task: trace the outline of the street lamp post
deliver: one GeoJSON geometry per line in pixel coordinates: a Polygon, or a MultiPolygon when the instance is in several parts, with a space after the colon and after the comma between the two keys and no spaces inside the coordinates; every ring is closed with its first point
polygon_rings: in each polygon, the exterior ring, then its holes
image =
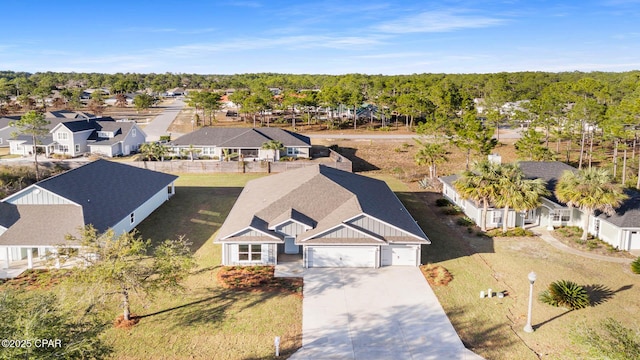
{"type": "Polygon", "coordinates": [[[534,330],[531,324],[532,313],[533,291],[533,287],[534,283],[536,280],[536,275],[533,271],[528,274],[528,279],[530,283],[530,290],[529,299],[528,310],[527,323],[524,328],[524,331],[528,333],[532,333],[534,330]]]}

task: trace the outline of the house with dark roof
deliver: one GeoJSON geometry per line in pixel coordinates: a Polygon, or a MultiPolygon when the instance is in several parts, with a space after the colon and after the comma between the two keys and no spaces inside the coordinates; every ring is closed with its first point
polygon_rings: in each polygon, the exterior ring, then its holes
{"type": "MultiPolygon", "coordinates": [[[[565,171],[577,171],[577,169],[564,163],[555,161],[523,161],[518,163],[527,179],[543,179],[547,184],[548,196],[543,197],[541,206],[523,213],[510,210],[508,223],[509,227],[533,225],[544,226],[549,230],[563,226],[577,226],[582,228],[585,214],[577,208],[570,207],[556,198],[554,192],[558,181],[565,171]]],[[[588,231],[593,235],[621,250],[627,250],[640,249],[640,195],[636,192],[628,192],[629,198],[612,216],[600,212],[590,219],[588,231]]],[[[482,206],[471,200],[464,200],[456,191],[453,183],[458,179],[460,175],[451,175],[439,178],[443,186],[442,192],[445,197],[461,208],[466,215],[478,224],[482,221],[482,206]]],[[[487,214],[487,228],[502,226],[503,209],[490,207],[487,214]]]]}
{"type": "Polygon", "coordinates": [[[301,254],[305,267],[375,267],[395,265],[419,266],[421,262],[422,246],[431,242],[397,197],[383,181],[319,165],[314,165],[250,181],[243,190],[213,241],[222,245],[222,265],[278,264],[278,256],[285,254],[301,254]]]}
{"type": "Polygon", "coordinates": [[[27,260],[26,266],[20,269],[32,268],[34,260],[42,260],[50,253],[56,251],[57,245],[64,244],[73,248],[74,244],[65,244],[65,234],[78,235],[78,228],[91,224],[101,234],[111,228],[117,234],[130,231],[174,194],[174,182],[177,176],[157,172],[105,160],[97,160],[77,168],[41,181],[26,188],[0,201],[0,259],[3,269],[12,268],[12,263],[27,260]]]}
{"type": "Polygon", "coordinates": [[[181,154],[191,148],[195,148],[197,156],[219,160],[268,160],[277,161],[283,156],[298,158],[310,158],[311,140],[306,136],[278,128],[273,127],[255,128],[238,128],[204,127],[193,132],[179,137],[170,144],[174,153],[181,154]],[[284,149],[280,151],[262,149],[262,145],[272,140],[278,141],[283,144],[284,149]]]}
{"type": "Polygon", "coordinates": [[[115,121],[110,118],[95,118],[97,119],[79,120],[62,122],[56,126],[51,131],[51,135],[54,142],[53,153],[64,154],[74,157],[90,153],[109,157],[120,156],[126,156],[138,150],[139,146],[145,142],[145,135],[135,122],[129,121],[115,121]]]}
{"type": "MultiPolygon", "coordinates": [[[[565,171],[577,171],[572,166],[556,161],[539,162],[531,161],[523,161],[518,163],[526,178],[531,179],[541,178],[546,181],[550,195],[542,199],[542,205],[536,209],[529,210],[525,213],[517,212],[511,209],[508,216],[508,227],[525,226],[530,225],[545,226],[550,229],[560,226],[580,226],[581,212],[558,201],[553,194],[557,181],[565,171]]],[[[438,178],[442,184],[442,192],[445,197],[459,207],[471,219],[480,224],[482,220],[483,209],[481,204],[469,199],[464,199],[455,191],[454,183],[461,175],[455,174],[438,178]]],[[[504,213],[502,208],[497,208],[490,206],[487,213],[487,228],[502,226],[504,213]]]]}

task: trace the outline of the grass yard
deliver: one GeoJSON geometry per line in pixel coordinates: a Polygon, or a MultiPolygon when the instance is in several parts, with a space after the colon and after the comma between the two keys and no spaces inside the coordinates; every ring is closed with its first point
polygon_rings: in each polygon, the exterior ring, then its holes
{"type": "Polygon", "coordinates": [[[408,187],[394,178],[378,176],[388,181],[433,242],[423,249],[423,261],[443,266],[452,273],[453,279],[448,286],[438,286],[433,288],[458,333],[466,346],[487,359],[580,359],[589,358],[583,347],[575,343],[571,335],[573,329],[577,327],[596,327],[598,322],[610,317],[616,319],[626,326],[635,329],[640,322],[638,290],[640,286],[640,276],[632,274],[627,265],[597,261],[568,254],[555,249],[537,237],[509,238],[495,238],[479,237],[466,231],[466,227],[456,225],[454,217],[441,214],[433,204],[440,194],[427,192],[409,192],[408,187]],[[562,279],[571,280],[587,288],[596,304],[588,308],[569,312],[540,303],[536,300],[537,296],[549,283],[562,279]],[[535,271],[538,277],[534,287],[533,324],[536,331],[530,335],[522,330],[526,322],[529,288],[527,273],[535,271]],[[507,291],[507,296],[501,299],[496,297],[479,299],[480,290],[487,291],[490,287],[492,292],[507,291]]]}
{"type": "MultiPolygon", "coordinates": [[[[138,228],[142,236],[151,238],[154,242],[184,234],[192,242],[199,266],[186,281],[186,292],[178,294],[159,294],[154,302],[143,308],[134,303],[132,312],[142,316],[141,322],[130,330],[110,328],[104,334],[105,339],[115,350],[113,359],[273,359],[273,336],[281,336],[281,354],[289,354],[301,346],[301,324],[302,302],[299,296],[278,292],[254,292],[225,289],[215,281],[221,258],[220,247],[210,240],[224,220],[245,183],[262,175],[224,174],[211,175],[182,175],[176,185],[176,195],[141,224],[138,228]]],[[[114,319],[120,309],[113,307],[114,319]]]]}

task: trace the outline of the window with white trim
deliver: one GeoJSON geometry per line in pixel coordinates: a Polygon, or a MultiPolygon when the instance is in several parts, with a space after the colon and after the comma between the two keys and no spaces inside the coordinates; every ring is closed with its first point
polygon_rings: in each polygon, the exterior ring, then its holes
{"type": "Polygon", "coordinates": [[[130,216],[130,222],[132,225],[135,221],[135,213],[131,213],[130,216]]]}
{"type": "Polygon", "coordinates": [[[287,148],[287,156],[295,155],[299,154],[299,150],[298,148],[288,147],[287,148]]]}
{"type": "Polygon", "coordinates": [[[600,226],[600,219],[596,219],[598,218],[594,219],[593,228],[593,230],[596,236],[600,235],[599,234],[600,226]]]}
{"type": "Polygon", "coordinates": [[[58,140],[68,140],[68,133],[64,132],[58,132],[57,135],[58,140]]]}
{"type": "Polygon", "coordinates": [[[137,133],[136,128],[132,128],[132,132],[131,130],[132,137],[136,137],[137,135],[137,133]]]}
{"type": "Polygon", "coordinates": [[[238,247],[238,257],[239,261],[262,261],[262,244],[239,244],[238,247]]]}
{"type": "Polygon", "coordinates": [[[555,221],[562,222],[566,222],[570,221],[571,217],[571,210],[569,209],[554,209],[552,213],[552,220],[555,221]]]}
{"type": "Polygon", "coordinates": [[[75,147],[75,152],[80,152],[80,144],[76,144],[75,147]]]}
{"type": "Polygon", "coordinates": [[[492,223],[497,224],[503,223],[502,222],[502,215],[503,215],[502,211],[493,211],[492,214],[492,223]]]}

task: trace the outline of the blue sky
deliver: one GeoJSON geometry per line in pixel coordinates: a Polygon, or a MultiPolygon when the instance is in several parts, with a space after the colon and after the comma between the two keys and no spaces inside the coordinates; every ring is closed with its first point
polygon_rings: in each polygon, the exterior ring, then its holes
{"type": "Polygon", "coordinates": [[[261,0],[197,1],[82,1],[0,0],[4,30],[0,35],[0,70],[24,71],[178,73],[223,74],[266,72],[304,74],[340,74],[485,73],[505,71],[623,71],[640,69],[640,0],[560,1],[381,1],[377,0],[361,1],[265,1],[261,0]]]}

